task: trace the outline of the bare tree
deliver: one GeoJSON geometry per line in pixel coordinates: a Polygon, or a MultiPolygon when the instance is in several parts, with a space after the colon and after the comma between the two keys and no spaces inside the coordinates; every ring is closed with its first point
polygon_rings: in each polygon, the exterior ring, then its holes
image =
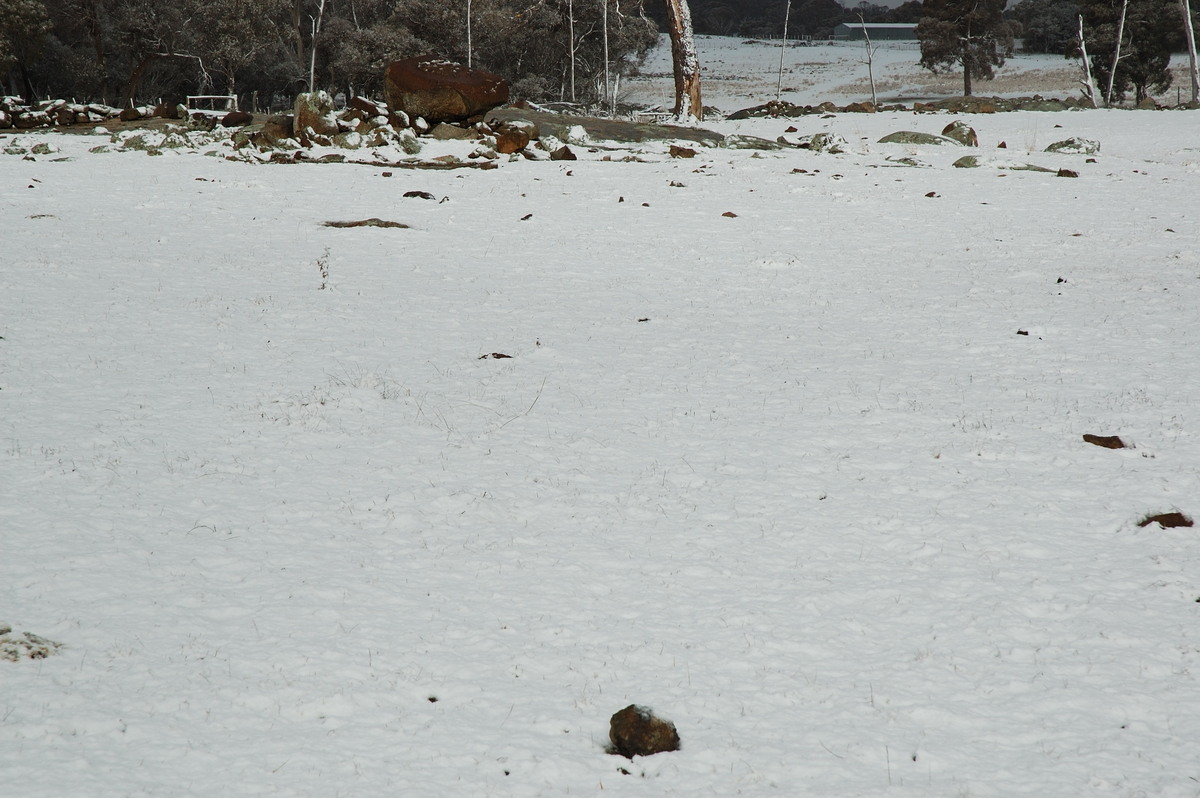
{"type": "Polygon", "coordinates": [[[1113,56],[1104,97],[1105,105],[1111,107],[1114,88],[1114,81],[1116,76],[1118,64],[1121,57],[1122,41],[1124,33],[1124,28],[1128,7],[1128,0],[1124,0],[1121,10],[1116,32],[1113,56]]]}
{"type": "Polygon", "coordinates": [[[1195,36],[1189,0],[1180,0],[1181,8],[1184,21],[1184,25],[1189,57],[1189,72],[1191,80],[1191,103],[1195,104],[1200,103],[1200,66],[1198,66],[1197,51],[1195,36]]]}
{"type": "Polygon", "coordinates": [[[861,24],[864,37],[865,49],[865,62],[868,67],[868,72],[871,91],[871,101],[873,105],[878,105],[877,97],[876,86],[873,74],[873,56],[878,48],[871,41],[863,15],[860,10],[857,14],[861,24]]]}
{"type": "Polygon", "coordinates": [[[788,44],[788,26],[790,14],[791,1],[787,0],[785,7],[785,12],[783,26],[783,35],[782,35],[776,99],[780,99],[782,92],[782,88],[784,64],[784,59],[788,44]]]}
{"type": "Polygon", "coordinates": [[[1084,78],[1082,82],[1084,93],[1093,108],[1097,107],[1097,89],[1092,75],[1090,59],[1087,52],[1084,34],[1084,28],[1083,15],[1078,16],[1078,30],[1079,52],[1083,62],[1084,78]]]}
{"type": "Polygon", "coordinates": [[[703,119],[699,62],[696,52],[690,8],[687,0],[665,0],[668,34],[671,40],[676,102],[674,110],[675,116],[681,119],[688,115],[696,121],[703,119]]]}
{"type": "Polygon", "coordinates": [[[310,15],[312,31],[311,36],[311,52],[309,68],[308,92],[314,92],[317,51],[317,40],[321,31],[325,10],[326,0],[320,0],[317,15],[314,17],[310,15]]]}

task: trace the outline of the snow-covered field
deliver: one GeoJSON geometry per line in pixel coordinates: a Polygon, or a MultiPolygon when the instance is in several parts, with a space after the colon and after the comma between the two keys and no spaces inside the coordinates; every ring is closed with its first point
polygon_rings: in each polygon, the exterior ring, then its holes
{"type": "MultiPolygon", "coordinates": [[[[727,113],[777,97],[801,105],[830,101],[840,104],[871,99],[870,71],[874,77],[880,103],[910,103],[963,93],[961,71],[935,75],[917,66],[920,55],[916,42],[876,42],[869,72],[864,42],[819,43],[810,46],[792,42],[782,54],[779,41],[749,40],[728,37],[702,36],[697,38],[705,103],[727,113]]],[[[1056,55],[1017,53],[997,69],[994,81],[976,80],[974,90],[976,95],[1006,97],[1039,95],[1063,98],[1080,95],[1081,61],[1056,55]]],[[[650,53],[638,76],[624,83],[623,101],[674,106],[670,48],[666,41],[650,53]]],[[[1173,62],[1175,85],[1156,98],[1162,104],[1175,105],[1190,98],[1190,85],[1184,70],[1187,56],[1177,56],[1173,62]]]]}
{"type": "Polygon", "coordinates": [[[1095,111],[960,117],[978,130],[985,168],[952,168],[967,149],[876,143],[895,129],[938,133],[953,117],[894,113],[712,123],[722,133],[834,132],[849,140],[848,154],[701,148],[695,159],[669,159],[665,143],[584,149],[577,162],[504,162],[495,170],[418,171],[355,165],[257,165],[194,154],[88,153],[107,136],[3,135],[0,148],[50,142],[50,155],[0,155],[0,621],[64,645],[45,659],[0,660],[0,773],[10,794],[37,798],[143,796],[1195,796],[1200,794],[1200,530],[1137,525],[1149,513],[1200,513],[1200,256],[1196,255],[1200,160],[1192,112],[1095,111]],[[683,750],[630,761],[604,753],[610,714],[643,703],[676,722],[683,750]],[[1071,135],[1101,142],[1095,158],[1041,152],[1071,135]],[[322,222],[374,217],[409,227],[332,229],[322,222]],[[1137,448],[1110,451],[1082,442],[1082,434],[1119,435],[1137,448]],[[1079,172],[1076,179],[1010,168],[1024,162],[1079,172]]]}

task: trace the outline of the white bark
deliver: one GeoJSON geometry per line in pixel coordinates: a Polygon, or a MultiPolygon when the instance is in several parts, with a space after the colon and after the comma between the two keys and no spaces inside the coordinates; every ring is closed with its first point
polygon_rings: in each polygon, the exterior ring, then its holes
{"type": "Polygon", "coordinates": [[[317,17],[310,17],[312,24],[312,36],[310,48],[310,72],[309,76],[308,89],[310,93],[314,91],[315,77],[315,66],[317,50],[317,39],[320,32],[323,20],[323,14],[325,6],[325,0],[320,0],[317,17]]]}
{"type": "Polygon", "coordinates": [[[876,48],[871,42],[863,15],[859,12],[858,16],[863,27],[863,31],[865,46],[866,60],[865,62],[868,67],[868,72],[871,91],[871,99],[872,105],[878,106],[876,86],[873,75],[873,58],[876,48]]]}
{"type": "Polygon", "coordinates": [[[783,26],[783,34],[781,44],[781,49],[778,76],[777,91],[776,100],[780,99],[782,91],[784,60],[788,44],[788,26],[790,15],[790,8],[791,2],[788,0],[785,6],[785,14],[783,26]]]}
{"type": "Polygon", "coordinates": [[[1200,103],[1200,66],[1198,66],[1196,41],[1190,8],[1190,0],[1180,0],[1184,19],[1185,34],[1188,47],[1189,61],[1189,71],[1191,82],[1191,100],[1193,104],[1200,103]]]}
{"type": "Polygon", "coordinates": [[[1083,81],[1084,91],[1093,108],[1097,107],[1097,91],[1091,70],[1089,57],[1086,48],[1086,42],[1084,37],[1083,18],[1080,14],[1078,20],[1078,36],[1080,44],[1080,52],[1083,63],[1083,67],[1085,76],[1083,81]]]}
{"type": "Polygon", "coordinates": [[[1106,106],[1111,106],[1114,87],[1115,73],[1119,63],[1122,45],[1123,33],[1128,5],[1128,0],[1124,0],[1121,11],[1116,33],[1116,41],[1104,99],[1106,106]]]}

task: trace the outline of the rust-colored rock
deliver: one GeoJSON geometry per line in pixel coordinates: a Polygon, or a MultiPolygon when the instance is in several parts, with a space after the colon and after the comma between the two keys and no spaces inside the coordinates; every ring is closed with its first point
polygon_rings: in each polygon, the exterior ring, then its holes
{"type": "Polygon", "coordinates": [[[253,117],[249,112],[239,110],[237,111],[232,111],[223,116],[219,121],[220,125],[227,128],[242,127],[249,125],[253,122],[253,117]]]}
{"type": "Polygon", "coordinates": [[[945,126],[941,135],[955,140],[966,146],[978,147],[979,143],[976,131],[968,125],[960,120],[956,120],[945,126]]]}
{"type": "Polygon", "coordinates": [[[539,129],[534,123],[518,120],[508,122],[501,122],[495,127],[494,132],[496,143],[496,151],[502,154],[512,154],[522,151],[530,142],[539,138],[539,129]]]}
{"type": "Polygon", "coordinates": [[[669,148],[669,155],[674,158],[688,159],[693,158],[697,155],[697,151],[694,149],[672,144],[669,148]]]}
{"type": "Polygon", "coordinates": [[[636,705],[631,705],[611,716],[610,722],[610,740],[612,744],[611,752],[631,759],[635,756],[647,756],[658,753],[680,750],[680,739],[674,724],[669,721],[656,717],[650,708],[636,705]]]}
{"type": "Polygon", "coordinates": [[[1138,523],[1138,527],[1145,527],[1153,523],[1157,523],[1164,528],[1192,527],[1194,523],[1192,519],[1178,511],[1148,516],[1138,523]]]}
{"type": "Polygon", "coordinates": [[[384,82],[385,98],[391,111],[403,111],[411,117],[421,117],[430,122],[462,121],[484,113],[508,101],[509,85],[504,78],[482,70],[475,69],[432,55],[426,55],[393,62],[385,69],[384,82]]]}
{"type": "Polygon", "coordinates": [[[1082,438],[1085,442],[1108,449],[1114,449],[1133,448],[1127,445],[1119,436],[1101,436],[1090,434],[1083,434],[1082,438]]]}

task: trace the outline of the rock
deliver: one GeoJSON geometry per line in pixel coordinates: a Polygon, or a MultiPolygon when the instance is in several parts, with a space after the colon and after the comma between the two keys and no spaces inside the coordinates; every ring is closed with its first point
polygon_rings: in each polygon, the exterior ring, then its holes
{"type": "Polygon", "coordinates": [[[515,120],[508,122],[501,122],[494,130],[494,136],[496,143],[496,151],[502,154],[511,154],[519,152],[539,137],[538,127],[533,123],[520,120],[515,120]]]}
{"type": "Polygon", "coordinates": [[[1099,436],[1091,434],[1083,434],[1082,438],[1085,442],[1108,449],[1115,449],[1132,448],[1125,443],[1119,436],[1099,436]]]}
{"type": "MultiPolygon", "coordinates": [[[[360,112],[362,114],[362,118],[367,119],[379,116],[388,116],[388,109],[364,97],[356,96],[351,98],[347,105],[347,109],[360,112]]],[[[406,121],[404,126],[408,126],[406,121]]]]}
{"type": "Polygon", "coordinates": [[[1080,174],[1076,171],[1064,168],[1060,168],[1057,173],[1057,177],[1072,178],[1078,178],[1080,174]]]}
{"type": "Polygon", "coordinates": [[[1052,143],[1045,148],[1045,152],[1092,155],[1098,153],[1100,148],[1100,144],[1092,140],[1076,137],[1072,137],[1065,140],[1052,143]]]}
{"type": "Polygon", "coordinates": [[[301,137],[311,132],[319,136],[332,136],[338,133],[339,129],[334,112],[333,98],[324,90],[315,92],[298,94],[294,107],[294,129],[301,137]]]}
{"type": "Polygon", "coordinates": [[[539,138],[553,136],[565,141],[569,141],[571,130],[576,126],[583,126],[591,140],[603,140],[633,143],[651,141],[693,142],[712,147],[721,146],[726,137],[713,131],[694,127],[637,123],[593,117],[567,115],[511,108],[499,108],[487,115],[493,126],[503,121],[520,120],[536,123],[539,130],[539,138]]]}
{"type": "Polygon", "coordinates": [[[610,738],[612,745],[611,752],[631,759],[635,756],[647,756],[662,752],[677,751],[680,747],[680,739],[674,724],[669,721],[656,717],[650,708],[635,705],[631,705],[611,716],[610,722],[610,738]]]}
{"type": "Polygon", "coordinates": [[[52,124],[51,118],[45,111],[28,111],[17,115],[13,125],[18,129],[31,129],[37,127],[44,127],[52,124]]]}
{"type": "Polygon", "coordinates": [[[720,142],[720,146],[726,148],[765,151],[769,151],[782,149],[781,144],[767,139],[748,135],[732,134],[727,136],[720,142]]]}
{"type": "Polygon", "coordinates": [[[979,143],[976,131],[964,122],[960,120],[956,120],[945,127],[942,132],[942,136],[953,139],[966,146],[978,147],[979,143]]]}
{"type": "Polygon", "coordinates": [[[577,157],[573,151],[565,144],[550,153],[550,160],[556,161],[569,160],[577,160],[577,157]]]}
{"type": "Polygon", "coordinates": [[[669,150],[670,156],[674,158],[686,159],[690,159],[695,157],[697,153],[694,149],[676,145],[670,145],[669,150]]]}
{"type": "Polygon", "coordinates": [[[393,62],[386,67],[384,78],[385,98],[390,109],[407,113],[411,117],[419,116],[430,122],[461,121],[484,113],[508,101],[509,95],[509,83],[502,77],[431,55],[427,55],[393,62]]]}
{"type": "Polygon", "coordinates": [[[873,103],[869,102],[856,102],[848,105],[843,108],[842,111],[848,113],[875,113],[877,109],[873,103]]]}
{"type": "Polygon", "coordinates": [[[848,141],[838,134],[825,132],[814,134],[811,138],[807,145],[806,149],[813,151],[834,154],[839,154],[844,153],[849,146],[848,141]]]}
{"type": "Polygon", "coordinates": [[[153,113],[155,117],[167,119],[178,119],[182,118],[179,109],[183,106],[167,101],[165,101],[156,106],[153,113]]]}
{"type": "Polygon", "coordinates": [[[727,119],[731,121],[755,118],[776,117],[793,117],[822,112],[823,109],[797,105],[783,101],[775,100],[762,105],[740,110],[728,115],[727,119]]]}
{"type": "Polygon", "coordinates": [[[119,119],[126,122],[136,121],[143,118],[143,114],[141,110],[135,107],[130,106],[122,110],[119,115],[119,119]]]}
{"type": "Polygon", "coordinates": [[[247,126],[253,122],[253,117],[250,113],[243,111],[233,111],[228,113],[219,120],[219,124],[223,127],[230,128],[247,126]]]}
{"type": "Polygon", "coordinates": [[[961,142],[954,139],[939,135],[910,131],[899,131],[887,135],[880,139],[878,143],[888,143],[918,145],[943,145],[962,146],[961,142]]]}
{"type": "Polygon", "coordinates": [[[479,137],[475,130],[445,123],[439,123],[430,130],[429,135],[433,139],[442,141],[455,140],[473,140],[479,137]]]}
{"type": "Polygon", "coordinates": [[[1138,527],[1145,527],[1153,523],[1157,523],[1164,528],[1170,528],[1191,527],[1195,524],[1192,519],[1180,512],[1172,512],[1154,515],[1150,515],[1146,517],[1138,523],[1138,527]]]}
{"type": "Polygon", "coordinates": [[[1001,159],[986,158],[974,155],[969,155],[958,159],[952,165],[956,168],[975,168],[984,166],[1011,171],[1029,171],[1055,173],[1055,170],[1031,164],[1001,159]]]}
{"type": "Polygon", "coordinates": [[[261,137],[262,143],[272,146],[285,139],[293,139],[295,135],[294,115],[283,113],[276,113],[268,117],[257,135],[261,137]]]}

